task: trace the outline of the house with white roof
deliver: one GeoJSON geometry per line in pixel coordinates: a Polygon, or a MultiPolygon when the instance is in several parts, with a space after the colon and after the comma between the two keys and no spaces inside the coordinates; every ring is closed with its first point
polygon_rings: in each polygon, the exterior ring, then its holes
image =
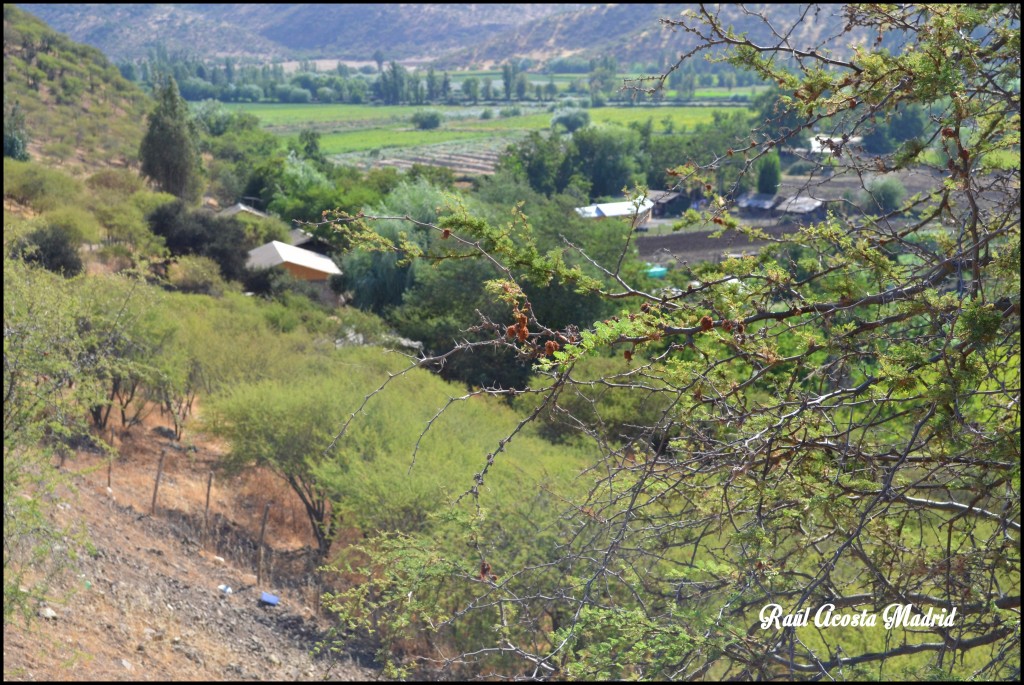
{"type": "Polygon", "coordinates": [[[255,269],[282,266],[296,278],[307,281],[322,282],[327,281],[331,275],[340,275],[341,271],[329,257],[298,247],[277,241],[272,241],[251,250],[248,254],[247,267],[255,269]]]}
{"type": "Polygon", "coordinates": [[[636,216],[636,225],[640,226],[650,218],[654,203],[651,199],[646,198],[638,205],[630,201],[596,204],[575,209],[576,213],[583,218],[601,219],[614,217],[631,219],[636,216]]]}

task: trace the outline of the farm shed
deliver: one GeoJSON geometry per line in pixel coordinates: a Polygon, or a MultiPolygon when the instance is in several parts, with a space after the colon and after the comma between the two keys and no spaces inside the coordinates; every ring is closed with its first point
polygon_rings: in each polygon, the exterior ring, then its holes
{"type": "Polygon", "coordinates": [[[597,204],[574,209],[578,215],[584,218],[598,219],[618,217],[632,219],[635,213],[637,217],[636,226],[642,225],[650,218],[654,204],[653,200],[645,199],[638,207],[632,202],[627,201],[621,202],[597,204]]]}
{"type": "Polygon", "coordinates": [[[305,249],[286,244],[278,241],[272,241],[249,251],[247,266],[251,268],[269,268],[283,265],[286,270],[298,279],[317,282],[325,281],[332,275],[342,273],[330,258],[305,249]]]}
{"type": "Polygon", "coordinates": [[[775,213],[778,215],[790,214],[788,215],[796,215],[804,219],[823,219],[825,215],[824,202],[818,199],[798,196],[789,197],[785,199],[775,207],[775,213]]]}
{"type": "Polygon", "coordinates": [[[675,191],[659,190],[649,190],[648,195],[653,204],[652,216],[656,218],[668,216],[676,216],[680,215],[688,208],[690,203],[687,195],[683,193],[675,191]]]}
{"type": "Polygon", "coordinates": [[[767,215],[775,205],[778,198],[775,194],[753,193],[747,193],[739,198],[736,202],[736,206],[740,209],[753,214],[767,215]]]}

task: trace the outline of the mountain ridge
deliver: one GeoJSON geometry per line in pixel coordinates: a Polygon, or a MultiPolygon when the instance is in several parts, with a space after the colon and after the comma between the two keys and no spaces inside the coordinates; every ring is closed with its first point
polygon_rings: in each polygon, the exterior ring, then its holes
{"type": "MultiPolygon", "coordinates": [[[[696,44],[696,36],[659,23],[663,18],[679,19],[680,13],[697,5],[645,4],[364,4],[360,5],[266,4],[144,4],[128,5],[40,3],[23,7],[75,40],[98,47],[114,61],[142,59],[160,45],[170,53],[182,52],[208,58],[229,56],[257,60],[335,59],[370,62],[378,51],[388,60],[434,61],[445,68],[489,68],[511,58],[529,58],[537,62],[570,55],[590,60],[613,55],[621,65],[668,65],[696,44]]],[[[770,38],[756,13],[770,12],[784,24],[794,26],[794,37],[824,44],[846,24],[839,5],[811,12],[796,5],[757,4],[744,6],[720,5],[718,11],[722,22],[759,39],[770,38]]],[[[843,52],[850,45],[829,46],[843,52]]]]}

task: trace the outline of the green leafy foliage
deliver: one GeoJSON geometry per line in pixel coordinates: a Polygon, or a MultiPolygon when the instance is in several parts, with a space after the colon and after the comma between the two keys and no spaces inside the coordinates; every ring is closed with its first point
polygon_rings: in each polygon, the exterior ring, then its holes
{"type": "Polygon", "coordinates": [[[420,111],[413,114],[411,120],[414,126],[422,130],[429,130],[439,128],[442,122],[442,116],[440,112],[434,111],[420,111]]]}
{"type": "Polygon", "coordinates": [[[571,133],[590,124],[590,114],[585,110],[569,110],[563,111],[555,115],[552,119],[552,127],[561,126],[569,133],[571,133]]]}
{"type": "Polygon", "coordinates": [[[245,231],[240,223],[232,218],[217,217],[205,210],[191,210],[184,201],[179,200],[158,207],[147,217],[153,234],[162,237],[171,255],[186,255],[193,254],[207,257],[217,264],[224,279],[239,280],[245,275],[246,248],[247,244],[245,231]]]}
{"type": "Polygon", "coordinates": [[[774,195],[777,193],[780,180],[781,180],[781,168],[778,153],[774,152],[762,158],[758,164],[757,189],[759,193],[774,195]]]}
{"type": "MultiPolygon", "coordinates": [[[[446,350],[431,350],[421,367],[485,351],[515,351],[538,375],[522,388],[486,387],[479,392],[506,397],[550,438],[592,449],[585,496],[563,502],[567,528],[552,526],[555,546],[541,545],[541,559],[517,558],[509,577],[493,577],[491,556],[481,553],[479,569],[456,568],[450,550],[458,532],[442,529],[363,546],[366,562],[346,567],[365,578],[357,590],[331,597],[348,626],[380,631],[380,658],[390,658],[397,676],[424,675],[438,656],[453,674],[603,679],[889,677],[942,671],[944,677],[1016,677],[1019,628],[1011,611],[1019,604],[1019,496],[1019,168],[990,173],[982,159],[1019,143],[1019,10],[1009,6],[847,6],[840,38],[867,29],[884,47],[858,46],[844,56],[804,43],[797,26],[767,25],[757,38],[734,32],[725,7],[686,10],[666,23],[701,39],[671,70],[676,73],[700,52],[777,84],[757,102],[759,117],[723,116],[677,143],[684,155],[669,176],[708,202],[700,220],[740,229],[728,203],[779,150],[799,146],[816,125],[828,130],[838,177],[859,179],[873,207],[805,222],[755,256],[676,266],[672,289],[656,290],[628,258],[629,229],[618,237],[619,256],[584,269],[545,241],[549,224],[523,208],[541,195],[557,201],[579,159],[596,196],[609,191],[610,178],[635,177],[644,160],[629,153],[658,147],[653,127],[641,124],[616,138],[632,142],[613,154],[617,140],[582,128],[568,140],[532,135],[511,151],[495,184],[480,184],[479,199],[524,194],[510,221],[492,221],[492,210],[465,202],[416,230],[437,237],[415,256],[441,262],[408,290],[399,309],[410,320],[457,327],[459,315],[438,308],[474,306],[465,261],[475,257],[498,275],[482,285],[508,313],[477,307],[479,320],[446,350]],[[957,607],[955,647],[944,627],[759,627],[760,608],[776,602],[788,613],[834,604],[844,611],[874,613],[910,601],[920,610],[957,607]],[[565,295],[550,284],[567,284],[614,301],[616,309],[584,324],[552,325],[540,302],[565,295]],[[940,149],[940,167],[912,170],[933,181],[926,191],[908,198],[870,180],[910,172],[927,140],[940,149]],[[849,140],[904,116],[898,150],[871,153],[849,140]],[[468,576],[480,589],[437,615],[417,600],[456,596],[468,576]],[[409,647],[417,630],[431,630],[430,643],[409,647]]],[[[489,452],[469,493],[481,503],[495,455],[489,452]]],[[[461,520],[461,534],[473,538],[488,519],[461,520]]],[[[505,96],[511,100],[514,77],[508,64],[505,96]]]]}
{"type": "Polygon", "coordinates": [[[52,170],[33,162],[23,162],[4,157],[4,196],[25,205],[38,212],[54,209],[60,206],[73,203],[81,191],[81,184],[66,174],[56,170],[52,170]]]}
{"type": "Polygon", "coordinates": [[[25,118],[19,104],[15,101],[9,112],[5,94],[4,107],[4,156],[20,161],[26,161],[30,158],[27,149],[28,143],[28,136],[25,126],[25,118]]]}
{"type": "Polygon", "coordinates": [[[37,263],[48,270],[68,277],[76,275],[82,271],[83,265],[78,252],[81,245],[81,237],[59,225],[47,222],[41,227],[28,234],[16,253],[19,258],[31,263],[37,263]]]}
{"type": "Polygon", "coordinates": [[[906,191],[902,183],[896,178],[887,178],[872,182],[867,188],[864,204],[864,211],[883,214],[897,211],[902,208],[906,197],[906,191]]]}

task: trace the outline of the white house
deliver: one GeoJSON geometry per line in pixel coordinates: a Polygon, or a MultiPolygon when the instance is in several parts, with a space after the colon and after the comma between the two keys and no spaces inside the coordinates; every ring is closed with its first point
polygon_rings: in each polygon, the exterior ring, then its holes
{"type": "Polygon", "coordinates": [[[309,281],[325,281],[332,275],[342,274],[340,270],[329,257],[298,247],[277,241],[272,241],[249,251],[247,263],[248,268],[268,268],[283,265],[285,269],[298,279],[309,281]]]}

